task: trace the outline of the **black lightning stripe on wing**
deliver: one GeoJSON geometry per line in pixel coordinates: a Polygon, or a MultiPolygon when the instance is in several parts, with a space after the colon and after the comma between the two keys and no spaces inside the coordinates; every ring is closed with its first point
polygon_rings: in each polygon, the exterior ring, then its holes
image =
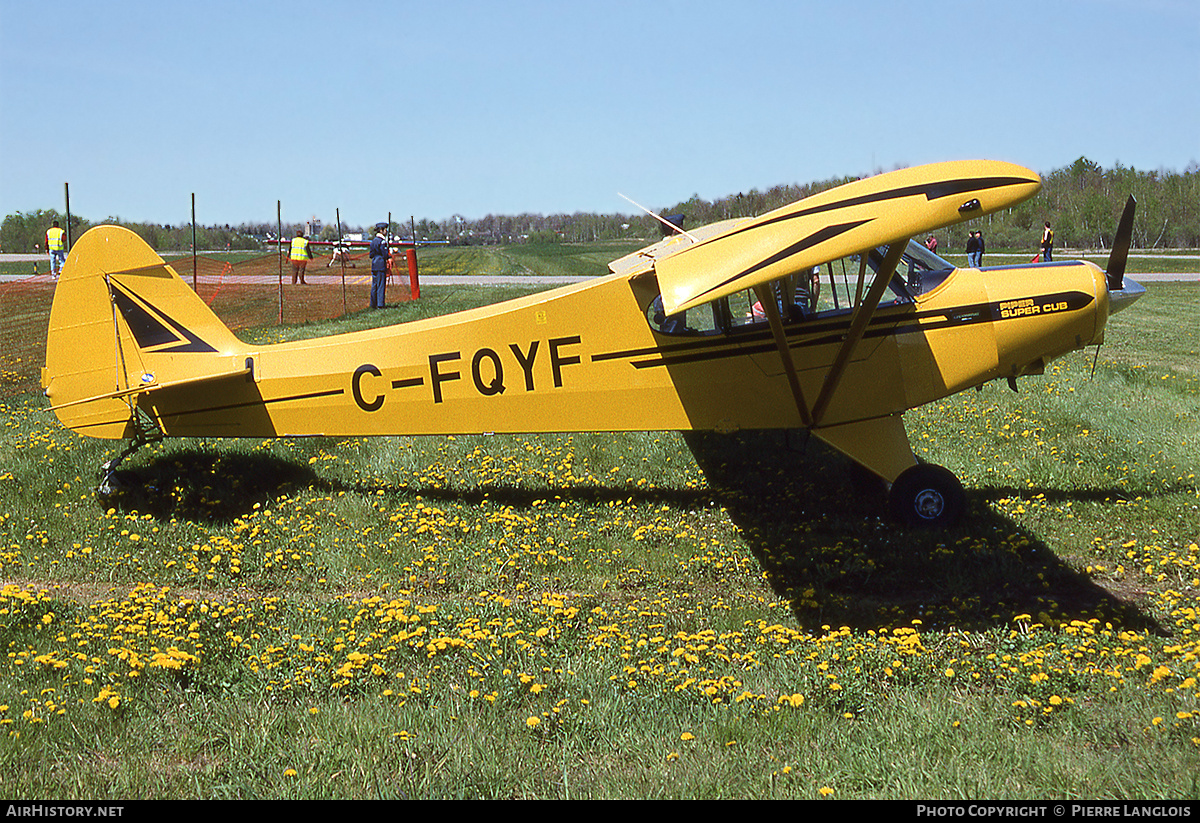
{"type": "Polygon", "coordinates": [[[807,208],[776,217],[771,220],[741,228],[726,236],[772,224],[810,215],[839,209],[920,195],[924,195],[928,201],[978,191],[1032,183],[1031,179],[1015,177],[994,177],[990,178],[969,178],[918,185],[901,187],[871,194],[857,196],[807,208]]]}
{"type": "MultiPolygon", "coordinates": [[[[735,230],[714,240],[720,242],[736,235],[771,225],[806,216],[856,206],[922,195],[929,201],[972,192],[1035,182],[1031,179],[1016,177],[992,177],[988,178],[967,178],[894,188],[881,192],[848,198],[799,210],[762,222],[758,222],[735,230]]],[[[852,229],[868,223],[868,219],[850,223],[831,225],[763,260],[753,266],[726,279],[692,298],[694,300],[730,284],[756,271],[852,229]]]]}
{"type": "Polygon", "coordinates": [[[748,268],[743,270],[706,290],[692,299],[696,299],[717,290],[768,266],[782,261],[789,257],[826,241],[871,221],[869,219],[847,223],[827,226],[807,237],[782,249],[748,268]]]}

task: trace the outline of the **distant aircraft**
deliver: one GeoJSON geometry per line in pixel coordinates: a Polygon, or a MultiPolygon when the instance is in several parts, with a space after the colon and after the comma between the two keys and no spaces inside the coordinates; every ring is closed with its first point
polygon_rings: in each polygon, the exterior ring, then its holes
{"type": "Polygon", "coordinates": [[[660,430],[806,429],[890,484],[889,509],[904,524],[941,526],[957,519],[965,503],[961,484],[948,470],[917,461],[906,434],[902,412],[989,381],[1041,373],[1050,359],[1102,341],[1107,317],[1136,299],[1144,289],[1123,277],[1135,206],[1127,204],[1106,273],[1087,261],[959,270],[910,238],[1010,207],[1040,190],[1039,176],[1021,166],[987,161],[960,161],[906,169],[850,183],[754,218],[734,219],[674,235],[611,263],[609,276],[483,308],[384,328],[279,344],[250,344],[239,341],[165,262],[133,233],[114,226],[95,227],[76,242],[56,288],[42,386],[63,426],[92,437],[131,440],[125,455],[104,465],[107,472],[140,444],[166,437],[333,436],[660,430]]]}

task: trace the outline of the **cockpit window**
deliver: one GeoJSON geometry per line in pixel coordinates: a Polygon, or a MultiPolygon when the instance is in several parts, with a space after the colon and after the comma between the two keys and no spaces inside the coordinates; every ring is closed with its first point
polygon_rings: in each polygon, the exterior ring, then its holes
{"type": "MultiPolygon", "coordinates": [[[[888,247],[882,245],[863,257],[856,255],[831,261],[774,282],[771,290],[784,323],[804,322],[810,319],[848,313],[861,301],[884,260],[888,247]]],[[[656,297],[647,309],[647,318],[654,330],[671,335],[713,335],[767,327],[767,318],[755,290],[744,290],[691,310],[667,316],[663,311],[661,296],[656,297]]],[[[889,282],[887,291],[879,303],[880,307],[912,303],[916,297],[932,290],[942,283],[954,269],[951,264],[922,245],[910,240],[901,261],[889,282]]]]}
{"type": "Polygon", "coordinates": [[[687,336],[694,336],[718,334],[722,332],[724,324],[720,315],[722,308],[720,300],[697,308],[669,315],[664,313],[661,295],[653,300],[647,310],[647,319],[652,327],[664,334],[687,336]]]}

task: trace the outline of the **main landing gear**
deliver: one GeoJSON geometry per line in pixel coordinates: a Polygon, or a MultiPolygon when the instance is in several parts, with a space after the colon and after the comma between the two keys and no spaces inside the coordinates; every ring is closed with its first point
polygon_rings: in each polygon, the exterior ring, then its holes
{"type": "Polygon", "coordinates": [[[941,528],[951,526],[961,515],[965,506],[965,495],[961,484],[952,472],[940,466],[929,464],[918,464],[902,472],[893,484],[889,493],[888,502],[891,515],[906,526],[941,528]]]}

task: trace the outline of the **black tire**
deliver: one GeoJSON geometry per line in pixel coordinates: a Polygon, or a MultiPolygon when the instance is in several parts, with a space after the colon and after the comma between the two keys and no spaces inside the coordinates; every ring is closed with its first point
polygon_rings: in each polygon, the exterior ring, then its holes
{"type": "Polygon", "coordinates": [[[961,484],[952,472],[940,466],[929,464],[921,464],[905,470],[897,479],[889,492],[889,507],[893,517],[909,527],[924,528],[946,528],[956,523],[965,508],[965,496],[961,484]]]}

